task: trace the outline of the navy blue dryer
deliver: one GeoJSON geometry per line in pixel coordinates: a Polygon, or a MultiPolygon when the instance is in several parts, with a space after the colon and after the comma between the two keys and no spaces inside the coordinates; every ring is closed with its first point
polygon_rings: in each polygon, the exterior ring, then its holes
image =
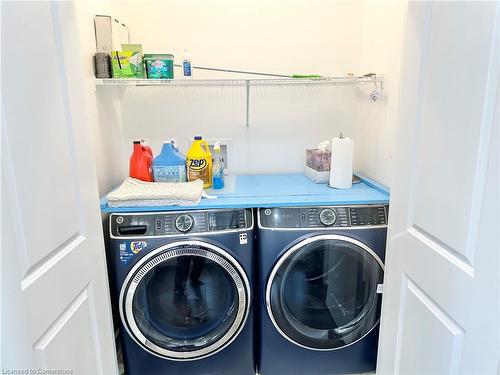
{"type": "Polygon", "coordinates": [[[374,206],[328,207],[291,207],[259,209],[257,214],[259,223],[258,242],[260,308],[260,322],[259,351],[257,363],[258,372],[264,375],[283,374],[318,375],[367,372],[375,370],[383,277],[383,265],[386,243],[388,206],[374,206]]]}
{"type": "Polygon", "coordinates": [[[113,304],[118,314],[126,375],[154,374],[255,374],[253,343],[252,285],[253,275],[253,215],[251,209],[217,210],[150,213],[127,213],[110,215],[108,256],[113,304]]]}

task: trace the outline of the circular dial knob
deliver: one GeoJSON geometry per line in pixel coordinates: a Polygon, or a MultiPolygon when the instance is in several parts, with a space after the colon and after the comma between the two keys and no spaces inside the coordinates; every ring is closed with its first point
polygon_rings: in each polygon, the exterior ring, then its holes
{"type": "Polygon", "coordinates": [[[175,220],[175,226],[178,231],[183,232],[188,232],[193,226],[194,222],[193,217],[187,214],[183,214],[178,216],[175,220]]]}
{"type": "Polygon", "coordinates": [[[323,225],[328,226],[332,225],[334,224],[336,220],[336,216],[335,212],[331,209],[327,208],[328,209],[323,209],[320,213],[320,220],[323,225]]]}

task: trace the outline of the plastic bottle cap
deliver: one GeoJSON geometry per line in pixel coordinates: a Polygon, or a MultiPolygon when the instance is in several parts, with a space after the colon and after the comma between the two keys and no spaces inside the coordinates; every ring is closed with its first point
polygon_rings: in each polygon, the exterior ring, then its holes
{"type": "Polygon", "coordinates": [[[196,136],[195,135],[194,140],[202,140],[202,136],[196,136]]]}
{"type": "Polygon", "coordinates": [[[142,142],[140,141],[133,141],[133,144],[139,144],[142,142]]]}

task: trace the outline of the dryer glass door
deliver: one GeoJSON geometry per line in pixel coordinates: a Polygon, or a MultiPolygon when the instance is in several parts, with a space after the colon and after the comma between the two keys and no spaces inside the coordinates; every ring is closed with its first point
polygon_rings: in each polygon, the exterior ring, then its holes
{"type": "Polygon", "coordinates": [[[134,267],[122,292],[122,318],[132,337],[149,351],[157,355],[171,359],[180,360],[199,359],[215,353],[230,343],[240,331],[248,314],[249,296],[250,290],[246,276],[236,260],[220,248],[201,242],[191,241],[165,246],[153,252],[134,267]]]}
{"type": "Polygon", "coordinates": [[[377,294],[377,286],[383,282],[383,264],[374,252],[361,242],[347,237],[335,235],[319,235],[300,242],[286,251],[278,261],[269,278],[266,294],[268,312],[275,326],[282,335],[290,341],[300,346],[316,350],[334,350],[354,343],[366,335],[378,324],[381,304],[381,294],[377,294]]]}

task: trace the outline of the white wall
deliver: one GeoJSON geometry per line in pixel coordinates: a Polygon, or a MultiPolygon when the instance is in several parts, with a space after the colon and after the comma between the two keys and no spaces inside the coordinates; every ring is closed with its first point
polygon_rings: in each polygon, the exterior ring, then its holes
{"type": "MultiPolygon", "coordinates": [[[[328,1],[241,1],[217,0],[208,2],[189,0],[149,1],[137,2],[111,0],[112,15],[129,24],[132,42],[142,43],[145,52],[173,53],[180,58],[185,47],[190,50],[194,64],[280,73],[310,73],[330,75],[362,74],[371,71],[388,75],[384,94],[379,102],[374,103],[367,99],[373,85],[353,86],[278,86],[252,87],[250,99],[250,127],[245,126],[245,92],[243,87],[203,87],[131,88],[119,89],[103,87],[98,88],[99,104],[101,111],[115,108],[116,112],[101,117],[95,136],[99,161],[100,188],[103,193],[119,180],[118,173],[124,176],[132,139],[147,137],[157,153],[165,138],[176,137],[184,153],[192,136],[200,134],[207,138],[232,138],[235,155],[229,166],[238,173],[303,172],[305,149],[342,131],[356,140],[355,168],[389,186],[391,178],[390,170],[395,123],[393,117],[399,70],[399,42],[402,25],[403,3],[340,2],[328,1]],[[118,148],[119,134],[123,135],[123,148],[118,148]],[[120,97],[121,109],[112,102],[120,97]],[[101,137],[115,137],[106,141],[101,137]],[[121,168],[111,169],[118,164],[121,168]],[[110,169],[114,175],[108,176],[110,169]]],[[[240,77],[226,74],[201,73],[194,71],[197,77],[240,77]]]]}
{"type": "Polygon", "coordinates": [[[111,0],[114,15],[129,24],[131,41],[143,43],[145,52],[161,52],[172,53],[180,59],[184,48],[190,49],[194,63],[198,64],[283,73],[314,73],[328,75],[340,75],[357,71],[361,54],[361,44],[364,2],[347,2],[316,0],[267,1],[263,0],[246,1],[238,0],[214,0],[208,1],[186,0],[142,1],[111,0]]]}
{"type": "Polygon", "coordinates": [[[357,170],[365,175],[374,179],[387,186],[391,186],[393,177],[393,156],[395,149],[396,135],[398,127],[397,120],[397,111],[399,94],[402,42],[407,3],[403,1],[368,1],[364,9],[363,24],[363,36],[360,70],[365,71],[382,72],[384,76],[383,93],[375,106],[364,100],[359,101],[356,135],[355,165],[357,170]]]}
{"type": "MultiPolygon", "coordinates": [[[[181,144],[181,150],[186,151],[192,136],[199,134],[207,138],[228,138],[233,139],[234,159],[229,161],[231,169],[238,173],[300,172],[304,169],[305,148],[315,147],[321,140],[328,139],[342,131],[347,135],[354,136],[357,105],[357,89],[353,87],[279,87],[252,87],[250,101],[250,127],[245,127],[245,89],[241,87],[139,88],[125,89],[122,98],[123,130],[125,140],[131,150],[131,140],[143,137],[148,138],[154,150],[159,151],[162,140],[173,137],[181,144]]],[[[363,96],[367,101],[368,94],[363,96]]]]}
{"type": "Polygon", "coordinates": [[[105,91],[95,90],[92,58],[96,51],[94,24],[94,15],[112,13],[110,1],[87,0],[75,2],[80,38],[80,49],[74,52],[84,62],[82,76],[86,89],[86,97],[89,121],[86,122],[92,125],[92,146],[96,165],[100,196],[104,195],[121,182],[128,172],[128,155],[124,151],[121,124],[121,115],[119,91],[113,89],[105,91]]]}

